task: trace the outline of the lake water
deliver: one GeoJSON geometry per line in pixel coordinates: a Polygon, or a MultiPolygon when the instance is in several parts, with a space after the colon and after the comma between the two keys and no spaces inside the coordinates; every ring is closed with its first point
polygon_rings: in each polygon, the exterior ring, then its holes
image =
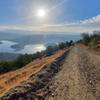
{"type": "Polygon", "coordinates": [[[0,52],[14,52],[14,50],[15,49],[11,48],[11,46],[17,44],[14,42],[6,40],[1,40],[3,41],[0,41],[1,42],[0,47],[0,52]]]}
{"type": "Polygon", "coordinates": [[[34,53],[38,51],[41,51],[46,49],[46,46],[43,44],[36,44],[32,45],[27,45],[24,47],[25,48],[16,52],[19,53],[24,53],[25,55],[25,53],[29,54],[34,53]]]}
{"type": "Polygon", "coordinates": [[[0,52],[16,53],[20,53],[24,54],[27,53],[29,54],[34,53],[38,51],[41,51],[46,49],[46,46],[59,43],[60,42],[68,41],[73,40],[75,41],[80,39],[80,35],[60,35],[62,34],[58,35],[53,34],[51,35],[38,35],[40,36],[36,35],[30,36],[25,36],[27,37],[23,36],[22,38],[18,38],[14,40],[8,40],[10,39],[2,40],[0,42],[0,52]]]}
{"type": "Polygon", "coordinates": [[[16,52],[16,49],[14,49],[10,46],[16,45],[17,43],[12,41],[4,40],[2,42],[1,40],[0,48],[0,52],[4,52],[15,53],[20,53],[24,54],[27,53],[29,54],[34,53],[38,51],[41,51],[46,49],[46,46],[42,44],[39,44],[27,45],[24,46],[24,49],[18,50],[16,52]]]}

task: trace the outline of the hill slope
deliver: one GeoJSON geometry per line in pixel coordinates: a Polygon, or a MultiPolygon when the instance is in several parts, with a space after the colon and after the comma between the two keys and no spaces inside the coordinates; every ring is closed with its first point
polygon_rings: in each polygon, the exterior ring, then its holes
{"type": "Polygon", "coordinates": [[[4,95],[8,90],[16,86],[17,86],[22,82],[28,79],[30,76],[35,74],[45,67],[45,65],[49,64],[50,63],[60,56],[65,52],[65,50],[61,50],[61,51],[56,52],[54,55],[40,59],[35,60],[29,64],[22,68],[18,70],[14,71],[1,75],[0,76],[0,96],[4,95]]]}
{"type": "Polygon", "coordinates": [[[14,100],[100,100],[100,56],[95,54],[94,53],[87,50],[86,48],[79,45],[77,45],[70,50],[70,52],[65,53],[61,56],[56,59],[57,60],[52,60],[51,64],[47,64],[41,71],[36,74],[31,76],[30,79],[29,79],[20,85],[13,89],[9,91],[6,95],[1,98],[1,100],[13,100],[14,97],[14,100]],[[64,61],[65,54],[66,56],[65,60],[64,61]]]}

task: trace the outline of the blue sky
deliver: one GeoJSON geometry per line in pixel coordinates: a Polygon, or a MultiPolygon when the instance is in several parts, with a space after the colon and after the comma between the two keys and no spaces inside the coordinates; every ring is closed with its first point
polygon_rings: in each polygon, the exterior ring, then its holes
{"type": "Polygon", "coordinates": [[[100,0],[0,0],[0,30],[4,30],[2,31],[9,30],[33,31],[41,31],[46,32],[50,31],[57,32],[85,32],[89,31],[90,32],[95,30],[99,30],[100,26],[100,0]],[[43,9],[47,11],[45,18],[39,18],[36,16],[33,15],[38,13],[37,12],[38,9],[43,9]]]}

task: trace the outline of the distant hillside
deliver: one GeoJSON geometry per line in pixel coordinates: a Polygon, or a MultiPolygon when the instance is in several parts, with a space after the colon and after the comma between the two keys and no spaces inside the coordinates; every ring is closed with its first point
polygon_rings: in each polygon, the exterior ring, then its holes
{"type": "Polygon", "coordinates": [[[0,53],[0,61],[6,61],[4,60],[8,61],[15,60],[18,56],[20,54],[8,53],[0,53]]]}

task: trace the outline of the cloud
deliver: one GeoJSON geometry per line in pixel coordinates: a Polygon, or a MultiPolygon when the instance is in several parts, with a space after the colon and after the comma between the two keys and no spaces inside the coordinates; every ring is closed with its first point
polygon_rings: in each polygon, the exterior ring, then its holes
{"type": "Polygon", "coordinates": [[[87,24],[96,23],[100,23],[100,14],[96,16],[82,21],[79,21],[83,24],[87,24]]]}
{"type": "Polygon", "coordinates": [[[20,31],[36,31],[41,32],[39,31],[44,32],[75,32],[76,34],[76,32],[80,33],[85,32],[91,32],[95,30],[99,31],[100,29],[100,15],[96,15],[98,16],[95,16],[91,18],[83,20],[80,20],[76,22],[68,23],[55,24],[49,25],[51,24],[46,25],[48,24],[37,26],[4,26],[0,25],[0,31],[10,30],[14,30],[17,31],[15,30],[20,31]]]}

